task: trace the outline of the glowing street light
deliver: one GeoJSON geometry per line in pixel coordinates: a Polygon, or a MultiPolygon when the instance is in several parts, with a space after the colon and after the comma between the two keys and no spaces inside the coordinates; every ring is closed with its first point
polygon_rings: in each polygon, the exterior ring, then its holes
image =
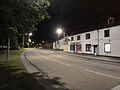
{"type": "Polygon", "coordinates": [[[57,31],[58,36],[58,40],[59,42],[59,38],[60,34],[64,31],[60,28],[58,28],[57,31]]]}
{"type": "Polygon", "coordinates": [[[29,33],[28,36],[28,49],[30,46],[31,41],[32,42],[30,38],[31,35],[32,37],[33,33],[29,33]]]}
{"type": "Polygon", "coordinates": [[[59,35],[64,31],[60,28],[58,28],[57,31],[58,35],[59,35]]]}
{"type": "Polygon", "coordinates": [[[42,41],[43,44],[45,41],[42,41]]]}
{"type": "Polygon", "coordinates": [[[30,42],[32,42],[30,38],[29,41],[30,42]]]}
{"type": "Polygon", "coordinates": [[[57,31],[58,37],[58,41],[59,47],[60,49],[59,37],[62,32],[63,34],[63,30],[60,28],[58,28],[57,31]]]}
{"type": "Polygon", "coordinates": [[[33,34],[34,33],[29,33],[29,36],[32,36],[33,34]]]}

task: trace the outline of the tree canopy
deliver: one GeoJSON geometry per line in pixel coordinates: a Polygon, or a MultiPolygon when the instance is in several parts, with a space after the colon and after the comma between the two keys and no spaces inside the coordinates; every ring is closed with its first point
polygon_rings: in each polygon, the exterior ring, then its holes
{"type": "Polygon", "coordinates": [[[16,41],[19,35],[20,38],[23,34],[31,32],[37,30],[36,26],[42,21],[46,18],[50,18],[49,14],[48,14],[47,10],[50,5],[50,4],[48,0],[36,0],[32,1],[28,0],[0,0],[0,39],[4,39],[7,43],[7,40],[5,40],[9,37],[11,37],[14,42],[15,39],[16,41]]]}

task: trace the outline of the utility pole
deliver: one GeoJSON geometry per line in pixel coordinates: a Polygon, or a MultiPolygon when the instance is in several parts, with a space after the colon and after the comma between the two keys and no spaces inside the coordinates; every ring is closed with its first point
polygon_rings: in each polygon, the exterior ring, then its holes
{"type": "Polygon", "coordinates": [[[58,47],[59,45],[58,49],[60,49],[60,44],[59,37],[60,35],[58,33],[58,47]]]}
{"type": "Polygon", "coordinates": [[[23,33],[23,44],[22,48],[24,48],[25,36],[23,33]]]}
{"type": "Polygon", "coordinates": [[[34,35],[32,34],[34,33],[28,33],[28,49],[30,47],[30,43],[31,41],[30,36],[34,35]]]}
{"type": "Polygon", "coordinates": [[[7,64],[9,62],[9,58],[10,52],[9,53],[10,49],[10,38],[8,34],[8,38],[7,49],[7,64]]]}
{"type": "Polygon", "coordinates": [[[29,41],[30,37],[28,33],[28,49],[30,45],[29,41]]]}

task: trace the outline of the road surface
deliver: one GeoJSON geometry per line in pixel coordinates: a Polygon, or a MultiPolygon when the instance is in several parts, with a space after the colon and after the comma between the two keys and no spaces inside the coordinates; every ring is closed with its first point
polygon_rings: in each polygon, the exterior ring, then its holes
{"type": "Polygon", "coordinates": [[[45,73],[50,77],[52,78],[57,77],[59,78],[59,81],[65,83],[66,87],[70,88],[72,90],[120,90],[120,70],[120,63],[116,64],[112,63],[113,62],[108,62],[95,60],[82,58],[80,57],[76,57],[75,55],[59,51],[50,50],[42,49],[25,49],[25,55],[28,60],[34,65],[45,73]],[[115,89],[118,88],[119,88],[119,89],[115,89]]]}

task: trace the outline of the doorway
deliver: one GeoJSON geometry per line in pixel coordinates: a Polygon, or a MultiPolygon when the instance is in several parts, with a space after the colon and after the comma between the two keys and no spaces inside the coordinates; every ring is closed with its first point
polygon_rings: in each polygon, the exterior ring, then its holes
{"type": "Polygon", "coordinates": [[[94,55],[98,55],[98,45],[93,45],[93,53],[94,55]]]}

